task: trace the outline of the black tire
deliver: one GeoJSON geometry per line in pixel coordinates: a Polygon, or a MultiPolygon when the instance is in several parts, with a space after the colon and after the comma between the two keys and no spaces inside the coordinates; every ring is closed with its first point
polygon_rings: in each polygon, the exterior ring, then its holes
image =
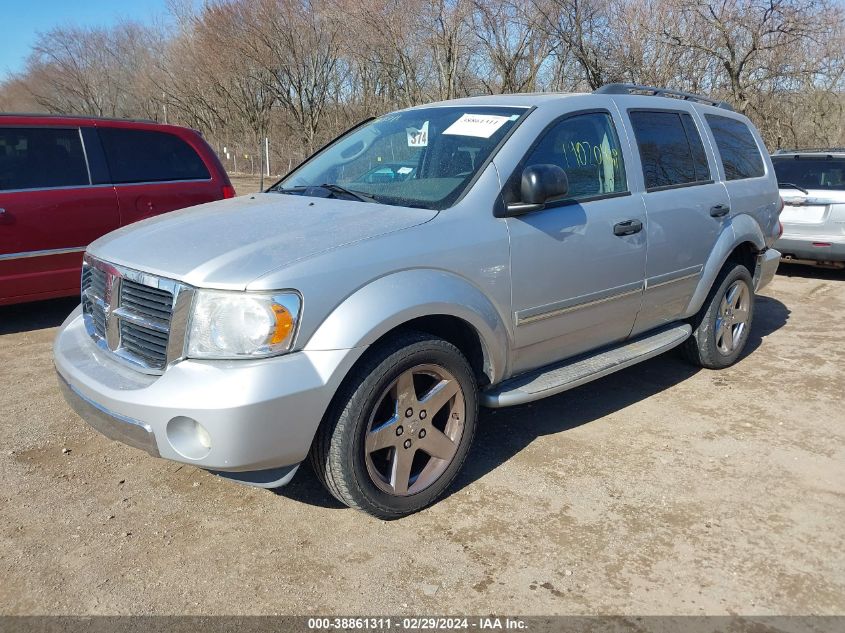
{"type": "MultiPolygon", "coordinates": [[[[370,351],[353,371],[337,394],[316,435],[309,457],[316,474],[331,494],[344,504],[383,519],[394,519],[414,513],[430,505],[444,493],[462,466],[472,442],[478,415],[477,384],[471,367],[458,348],[444,340],[422,332],[409,331],[370,351]],[[432,458],[426,450],[425,443],[443,439],[435,432],[441,425],[454,453],[450,460],[432,458]],[[433,398],[425,399],[426,395],[434,394],[436,384],[461,389],[428,418],[424,402],[437,406],[433,398]],[[399,395],[409,374],[416,404],[400,411],[410,400],[399,395]],[[395,473],[408,458],[413,464],[408,468],[407,491],[395,473]],[[371,451],[371,447],[383,444],[375,435],[378,430],[382,441],[394,441],[396,445],[371,451]],[[390,462],[390,473],[383,476],[379,467],[390,462]],[[413,478],[413,468],[418,461],[425,464],[413,478]],[[413,493],[412,488],[430,481],[425,488],[413,493]],[[387,422],[375,423],[388,415],[392,416],[387,422]],[[418,409],[411,415],[404,417],[415,405],[418,409]],[[430,377],[425,371],[416,373],[421,367],[432,372],[430,377]],[[412,443],[404,454],[405,443],[412,443]]],[[[444,386],[439,399],[447,398],[448,392],[444,386]]]]}
{"type": "Polygon", "coordinates": [[[733,262],[727,262],[717,277],[700,311],[691,321],[693,333],[682,346],[685,357],[692,363],[701,367],[712,369],[721,369],[730,366],[736,362],[742,353],[747,342],[753,319],[755,298],[751,273],[744,265],[733,262]],[[741,330],[736,329],[738,324],[732,321],[742,311],[731,309],[727,317],[722,313],[727,294],[738,286],[743,286],[747,296],[746,316],[741,330]]]}

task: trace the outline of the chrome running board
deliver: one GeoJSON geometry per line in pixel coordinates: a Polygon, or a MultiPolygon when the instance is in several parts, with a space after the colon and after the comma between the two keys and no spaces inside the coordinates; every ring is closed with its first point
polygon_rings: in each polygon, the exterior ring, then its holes
{"type": "Polygon", "coordinates": [[[689,324],[678,324],[588,356],[582,356],[551,365],[517,376],[483,391],[480,395],[482,406],[496,408],[517,405],[545,398],[579,386],[658,355],[679,345],[690,336],[692,329],[689,324]]]}

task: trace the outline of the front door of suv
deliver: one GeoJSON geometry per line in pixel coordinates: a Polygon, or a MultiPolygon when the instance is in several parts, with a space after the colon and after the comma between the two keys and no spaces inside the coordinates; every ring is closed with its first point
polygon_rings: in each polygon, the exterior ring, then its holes
{"type": "Polygon", "coordinates": [[[603,109],[569,114],[552,123],[540,136],[507,183],[504,193],[506,202],[518,202],[522,170],[534,164],[556,164],[565,170],[569,181],[569,192],[565,199],[547,205],[544,210],[507,219],[511,240],[512,297],[516,346],[513,371],[518,372],[568,357],[626,338],[630,332],[640,307],[646,256],[645,211],[639,198],[631,195],[628,187],[623,152],[612,115],[603,109]]]}
{"type": "Polygon", "coordinates": [[[729,220],[730,202],[724,183],[714,181],[711,174],[717,173],[715,162],[706,152],[692,111],[632,109],[628,113],[633,133],[639,152],[645,191],[643,197],[648,215],[646,281],[642,307],[634,329],[634,335],[681,318],[697,285],[707,260],[725,224],[729,220]]]}

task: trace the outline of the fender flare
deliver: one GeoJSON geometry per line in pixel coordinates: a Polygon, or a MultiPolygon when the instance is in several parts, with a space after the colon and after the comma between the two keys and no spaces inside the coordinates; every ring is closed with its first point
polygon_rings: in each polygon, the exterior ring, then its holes
{"type": "Polygon", "coordinates": [[[704,267],[698,284],[691,298],[683,316],[689,317],[697,313],[701,308],[718,274],[733,251],[742,243],[749,242],[759,251],[763,251],[766,247],[764,235],[757,221],[752,217],[746,214],[741,214],[732,218],[730,222],[724,227],[704,267]]]}
{"type": "Polygon", "coordinates": [[[302,349],[307,351],[349,349],[369,346],[391,330],[418,317],[441,315],[459,318],[473,327],[479,338],[484,358],[484,370],[491,382],[497,382],[505,376],[509,343],[508,330],[501,315],[485,294],[466,279],[442,270],[428,269],[408,269],[379,278],[358,289],[335,308],[317,329],[302,349]]]}

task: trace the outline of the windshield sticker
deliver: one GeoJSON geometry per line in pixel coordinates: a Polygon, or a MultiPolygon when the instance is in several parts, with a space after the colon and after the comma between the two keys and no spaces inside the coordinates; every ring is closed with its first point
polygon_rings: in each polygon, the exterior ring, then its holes
{"type": "Polygon", "coordinates": [[[511,120],[510,117],[493,115],[468,114],[464,114],[443,132],[444,135],[456,135],[488,138],[498,130],[503,125],[511,120]]]}
{"type": "Polygon", "coordinates": [[[412,128],[413,127],[406,128],[407,136],[407,141],[408,147],[427,147],[428,143],[428,128],[429,122],[425,121],[420,129],[412,128]]]}
{"type": "Polygon", "coordinates": [[[405,175],[410,173],[414,170],[412,169],[414,168],[405,166],[406,167],[400,167],[397,171],[398,174],[405,175]]]}

